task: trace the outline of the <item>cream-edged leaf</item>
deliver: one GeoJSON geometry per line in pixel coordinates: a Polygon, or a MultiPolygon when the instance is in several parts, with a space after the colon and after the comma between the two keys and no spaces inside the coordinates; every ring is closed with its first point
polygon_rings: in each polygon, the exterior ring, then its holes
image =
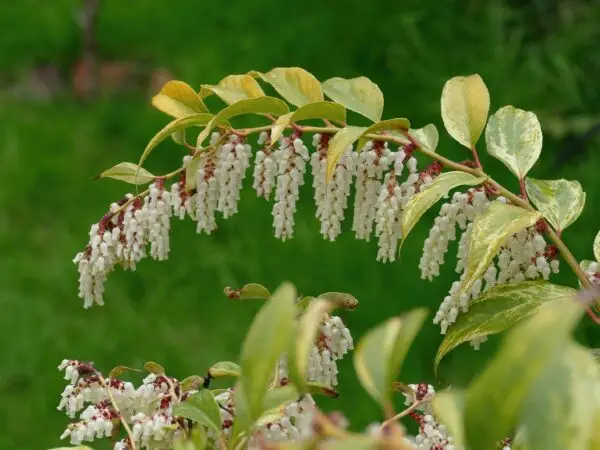
{"type": "Polygon", "coordinates": [[[535,313],[546,302],[560,298],[571,297],[577,293],[573,288],[553,284],[547,281],[537,281],[529,281],[513,284],[500,284],[485,292],[470,302],[468,311],[459,315],[455,323],[450,326],[436,354],[434,365],[436,370],[444,356],[458,346],[473,339],[496,334],[502,332],[535,313]]]}
{"type": "Polygon", "coordinates": [[[445,425],[453,439],[453,444],[464,449],[464,427],[463,423],[464,415],[465,391],[453,390],[451,391],[439,392],[435,394],[432,400],[432,406],[436,416],[443,425],[445,425]]]}
{"type": "Polygon", "coordinates": [[[215,115],[198,136],[197,141],[197,147],[201,147],[204,141],[210,134],[213,129],[217,126],[225,124],[229,119],[246,114],[272,114],[278,116],[289,113],[289,109],[288,105],[280,99],[274,97],[262,96],[264,97],[251,98],[243,100],[228,106],[215,115]]]}
{"type": "Polygon", "coordinates": [[[519,417],[528,394],[542,373],[556,356],[569,344],[571,332],[579,320],[583,312],[581,305],[574,298],[563,298],[546,303],[535,315],[514,327],[505,337],[499,350],[484,370],[470,385],[466,393],[465,414],[465,434],[468,447],[480,449],[494,448],[497,442],[509,435],[518,424],[519,417]],[[494,420],[490,420],[489,413],[494,411],[494,420]]]}
{"type": "Polygon", "coordinates": [[[326,96],[350,110],[358,113],[374,122],[380,121],[382,116],[384,104],[384,99],[383,94],[378,86],[366,77],[359,77],[351,79],[346,79],[337,77],[326,80],[322,85],[326,96]]]}
{"type": "Polygon", "coordinates": [[[370,395],[383,406],[388,406],[392,389],[392,383],[399,375],[403,361],[416,335],[420,329],[427,314],[424,309],[416,309],[400,317],[394,317],[372,329],[359,341],[354,353],[354,367],[361,384],[370,395]]]}
{"type": "Polygon", "coordinates": [[[149,183],[157,177],[145,169],[133,163],[127,162],[122,162],[101,173],[97,178],[110,178],[137,185],[149,183]]]}
{"type": "Polygon", "coordinates": [[[283,67],[273,69],[267,73],[251,72],[250,75],[256,75],[268,83],[286,100],[290,103],[299,107],[312,102],[319,102],[324,100],[323,93],[320,83],[314,76],[302,68],[296,67],[283,67]]]}
{"type": "Polygon", "coordinates": [[[599,231],[595,238],[593,245],[593,250],[596,261],[599,261],[600,263],[600,231],[599,231]]]}
{"type": "Polygon", "coordinates": [[[327,166],[326,173],[327,180],[330,180],[333,173],[338,162],[348,147],[355,143],[366,131],[367,127],[348,126],[337,132],[329,142],[328,152],[327,153],[327,166]]]}
{"type": "Polygon", "coordinates": [[[600,406],[598,395],[600,387],[600,367],[588,350],[573,342],[558,354],[533,385],[525,400],[521,416],[519,431],[523,439],[523,449],[568,450],[593,449],[590,445],[594,431],[594,413],[600,406]]]}
{"type": "Polygon", "coordinates": [[[416,138],[423,148],[430,151],[435,152],[438,144],[439,138],[439,134],[437,129],[434,124],[429,124],[419,129],[410,129],[409,132],[412,136],[416,138]]]}
{"type": "Polygon", "coordinates": [[[404,208],[402,216],[402,239],[404,241],[410,232],[420,219],[438,200],[447,195],[450,190],[460,186],[473,186],[483,183],[487,177],[479,177],[463,172],[453,171],[443,173],[439,176],[431,183],[410,199],[404,208]]]}
{"type": "Polygon", "coordinates": [[[441,112],[444,125],[448,133],[460,144],[468,148],[474,147],[478,140],[485,126],[489,110],[490,100],[489,93],[481,77],[477,74],[466,76],[457,76],[447,81],[444,86],[441,99],[441,112]]]}
{"type": "Polygon", "coordinates": [[[206,97],[214,93],[228,104],[232,104],[244,99],[261,97],[265,95],[258,82],[251,76],[246,73],[241,75],[230,75],[221,80],[217,85],[202,85],[200,93],[201,97],[206,97]]]}
{"type": "Polygon", "coordinates": [[[343,122],[346,118],[346,111],[343,106],[336,103],[323,101],[306,104],[300,107],[295,111],[283,115],[278,118],[271,130],[270,143],[275,145],[287,127],[292,123],[303,120],[314,119],[324,119],[343,122]]]}
{"type": "Polygon", "coordinates": [[[488,153],[504,163],[509,170],[520,179],[524,179],[539,157],[542,149],[542,134],[541,127],[536,115],[532,112],[525,111],[510,105],[501,108],[490,118],[486,130],[486,143],[488,153]]]}
{"type": "Polygon", "coordinates": [[[469,244],[468,259],[460,289],[455,295],[458,297],[468,290],[477,279],[481,278],[500,249],[505,243],[509,237],[521,230],[534,225],[541,217],[540,213],[526,210],[522,208],[497,201],[493,201],[486,211],[475,217],[469,244]]]}
{"type": "Polygon", "coordinates": [[[409,132],[408,131],[410,127],[410,122],[405,118],[396,118],[394,119],[389,119],[382,121],[376,123],[368,127],[363,136],[359,140],[357,146],[357,150],[360,151],[363,147],[368,138],[364,135],[372,134],[380,132],[393,131],[409,132]]]}
{"type": "Polygon", "coordinates": [[[138,165],[141,167],[152,151],[161,143],[174,133],[178,132],[192,126],[203,126],[209,123],[214,116],[212,114],[202,113],[194,114],[173,120],[162,129],[150,140],[140,158],[138,165]]]}
{"type": "Polygon", "coordinates": [[[153,106],[172,117],[179,118],[199,113],[205,113],[209,112],[199,95],[187,84],[181,81],[173,80],[166,83],[156,95],[152,99],[153,106]]]}
{"type": "Polygon", "coordinates": [[[526,178],[525,183],[527,193],[529,198],[549,222],[554,227],[560,232],[569,226],[580,216],[584,208],[586,195],[578,181],[569,181],[564,179],[552,180],[539,180],[531,178],[526,178]]]}

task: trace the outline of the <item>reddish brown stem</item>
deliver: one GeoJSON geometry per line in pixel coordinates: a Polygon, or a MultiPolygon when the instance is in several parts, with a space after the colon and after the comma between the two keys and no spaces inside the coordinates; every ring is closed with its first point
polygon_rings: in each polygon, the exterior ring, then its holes
{"type": "Polygon", "coordinates": [[[477,168],[482,169],[483,169],[483,167],[479,159],[478,153],[476,148],[474,146],[471,147],[473,158],[477,168]]]}

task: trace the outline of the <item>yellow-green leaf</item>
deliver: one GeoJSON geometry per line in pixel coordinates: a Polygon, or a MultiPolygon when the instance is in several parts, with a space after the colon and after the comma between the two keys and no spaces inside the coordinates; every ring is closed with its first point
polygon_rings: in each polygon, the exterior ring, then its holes
{"type": "Polygon", "coordinates": [[[197,147],[201,147],[203,142],[210,134],[214,127],[224,124],[230,119],[234,117],[246,114],[271,114],[279,116],[289,112],[289,108],[286,103],[279,99],[274,97],[262,96],[264,97],[251,98],[243,100],[228,106],[215,115],[211,121],[207,124],[205,128],[199,135],[197,139],[197,147]]]}
{"type": "Polygon", "coordinates": [[[149,372],[156,375],[165,375],[165,370],[162,365],[152,361],[147,361],[149,362],[144,363],[144,368],[149,372]]]}
{"type": "Polygon", "coordinates": [[[324,101],[305,104],[295,111],[285,114],[279,117],[271,130],[271,134],[270,139],[271,145],[275,145],[283,133],[286,127],[293,123],[303,120],[314,119],[324,119],[336,121],[345,121],[346,117],[346,111],[343,106],[336,103],[324,101]]]}
{"type": "Polygon", "coordinates": [[[394,317],[371,330],[359,341],[354,353],[354,367],[360,382],[367,392],[383,406],[387,407],[392,389],[392,383],[399,375],[403,361],[416,335],[421,327],[426,316],[426,311],[422,309],[416,309],[400,317],[394,317]]]}
{"type": "Polygon", "coordinates": [[[157,146],[174,133],[191,126],[203,126],[209,123],[214,116],[211,114],[201,113],[187,116],[176,119],[169,123],[150,140],[140,158],[138,165],[141,167],[150,154],[157,146]]]}
{"type": "Polygon", "coordinates": [[[596,261],[599,261],[600,263],[600,231],[599,231],[595,238],[593,246],[593,250],[596,261]]]}
{"type": "Polygon", "coordinates": [[[284,67],[273,69],[267,73],[251,72],[251,75],[257,75],[272,86],[282,97],[290,103],[299,107],[312,102],[319,102],[324,100],[323,93],[319,81],[311,74],[302,68],[296,67],[284,67]]]}
{"type": "Polygon", "coordinates": [[[495,114],[490,117],[486,131],[486,143],[488,153],[503,162],[510,171],[520,179],[524,178],[540,156],[542,145],[542,133],[539,121],[534,113],[522,110],[509,105],[499,109],[495,114]]]}
{"type": "Polygon", "coordinates": [[[129,371],[141,372],[139,371],[141,370],[122,365],[118,365],[120,366],[115,366],[109,373],[108,378],[116,378],[129,371]]]}
{"type": "Polygon", "coordinates": [[[339,392],[333,387],[323,383],[311,382],[306,383],[308,391],[311,395],[321,395],[332,398],[339,398],[339,392]]]}
{"type": "Polygon", "coordinates": [[[348,109],[358,113],[374,122],[381,120],[383,111],[384,101],[383,94],[378,86],[366,77],[359,77],[351,79],[347,79],[336,77],[327,80],[321,84],[326,95],[331,99],[348,109]]]}
{"type": "Polygon", "coordinates": [[[221,361],[223,362],[218,362],[212,365],[208,372],[213,378],[228,377],[236,377],[240,376],[241,371],[241,367],[237,364],[233,362],[229,361],[221,361]]]}
{"type": "Polygon", "coordinates": [[[204,384],[204,378],[197,375],[192,375],[182,380],[180,384],[182,392],[187,392],[192,390],[196,390],[204,384]]]}
{"type": "Polygon", "coordinates": [[[326,316],[326,314],[332,310],[333,306],[330,302],[324,299],[315,299],[309,305],[304,314],[300,317],[297,336],[293,350],[290,355],[294,358],[290,365],[297,371],[294,377],[294,382],[299,383],[299,388],[304,389],[307,376],[310,351],[314,343],[321,324],[326,316]]]}
{"type": "Polygon", "coordinates": [[[439,176],[430,184],[410,199],[406,205],[402,217],[402,239],[404,241],[410,232],[420,219],[438,200],[447,195],[450,190],[459,186],[463,186],[467,185],[471,186],[480,184],[485,181],[485,177],[479,177],[463,172],[454,171],[444,173],[439,176]]]}
{"type": "Polygon", "coordinates": [[[101,173],[97,178],[111,178],[129,183],[138,185],[147,183],[152,181],[157,177],[145,169],[133,163],[127,162],[122,162],[101,173]]]}
{"type": "Polygon", "coordinates": [[[256,419],[262,411],[263,399],[267,388],[267,384],[274,370],[275,363],[287,346],[294,332],[295,320],[295,310],[296,290],[290,283],[284,283],[277,289],[273,295],[264,305],[256,315],[248,332],[241,351],[240,362],[242,373],[240,380],[247,401],[249,413],[252,419],[256,419]]]}
{"type": "Polygon", "coordinates": [[[267,288],[257,283],[248,283],[242,287],[239,291],[239,299],[269,299],[271,296],[271,294],[267,288]]]}
{"type": "Polygon", "coordinates": [[[261,97],[265,95],[262,89],[256,80],[250,75],[244,74],[242,75],[230,75],[221,80],[217,85],[202,85],[200,93],[200,97],[206,97],[214,93],[228,104],[232,104],[244,99],[261,97]]]}
{"type": "Polygon", "coordinates": [[[173,80],[166,83],[161,89],[159,93],[152,98],[152,104],[161,111],[175,118],[179,118],[199,113],[205,113],[209,112],[199,95],[187,84],[181,81],[173,80]]]}
{"type": "Polygon", "coordinates": [[[523,449],[532,450],[569,450],[592,449],[590,445],[594,430],[594,414],[599,405],[597,395],[600,378],[600,367],[588,350],[575,343],[570,343],[552,362],[542,373],[527,396],[522,410],[519,430],[523,435],[523,449]]]}
{"type": "Polygon", "coordinates": [[[320,450],[374,450],[383,448],[380,441],[373,437],[362,435],[350,435],[349,437],[345,438],[328,439],[318,446],[320,450]]]}
{"type": "Polygon", "coordinates": [[[349,146],[350,146],[360,138],[368,128],[366,127],[349,126],[338,131],[330,141],[327,156],[327,179],[329,182],[339,160],[349,146]]]}
{"type": "Polygon", "coordinates": [[[438,144],[439,138],[439,134],[437,129],[434,124],[429,124],[424,127],[419,129],[410,129],[409,132],[421,145],[425,149],[430,151],[435,152],[438,144]]]}
{"type": "Polygon", "coordinates": [[[397,118],[393,119],[390,119],[378,122],[368,127],[364,134],[359,140],[357,146],[357,150],[361,151],[367,139],[364,135],[376,133],[383,131],[393,131],[397,130],[404,131],[408,131],[410,127],[410,122],[405,118],[397,118]]]}
{"type": "Polygon", "coordinates": [[[579,303],[571,297],[546,303],[534,316],[519,324],[506,336],[497,354],[484,370],[471,384],[466,394],[465,413],[465,431],[468,447],[479,449],[492,449],[498,441],[509,435],[516,425],[525,400],[532,386],[558,353],[568,345],[570,333],[581,316],[583,309],[579,303]],[[490,412],[493,412],[494,419],[490,421],[490,412]]]}
{"type": "Polygon", "coordinates": [[[501,247],[509,237],[521,230],[534,225],[541,217],[540,213],[526,210],[522,208],[497,201],[493,201],[485,212],[476,216],[473,225],[469,246],[468,259],[463,281],[456,296],[460,296],[470,288],[475,280],[479,279],[487,269],[501,247]]]}
{"type": "Polygon", "coordinates": [[[499,333],[532,315],[546,302],[575,295],[576,291],[571,288],[553,284],[547,281],[527,281],[515,284],[501,284],[483,293],[471,302],[467,312],[459,315],[455,323],[450,326],[446,335],[438,350],[434,363],[436,370],[443,357],[459,345],[476,338],[499,333]]]}
{"type": "Polygon", "coordinates": [[[573,223],[580,215],[584,208],[586,195],[578,181],[569,181],[564,179],[554,180],[539,180],[531,178],[526,178],[525,182],[527,193],[530,199],[550,223],[553,226],[559,231],[563,230],[573,223]]]}
{"type": "Polygon", "coordinates": [[[460,144],[468,148],[474,147],[478,140],[485,126],[489,110],[490,100],[489,93],[481,77],[477,73],[469,76],[457,76],[447,81],[444,86],[441,99],[441,112],[444,125],[448,133],[460,144]]]}
{"type": "Polygon", "coordinates": [[[453,439],[453,444],[460,448],[464,448],[464,430],[463,419],[464,413],[465,395],[464,391],[456,390],[441,392],[436,393],[432,400],[432,406],[436,416],[441,423],[445,425],[453,439]]]}
{"type": "Polygon", "coordinates": [[[265,396],[264,401],[263,407],[263,411],[271,411],[275,409],[278,409],[289,403],[298,399],[300,395],[298,391],[295,386],[291,385],[285,385],[287,386],[276,387],[268,391],[265,396]]]}
{"type": "Polygon", "coordinates": [[[360,302],[352,295],[348,293],[334,292],[328,292],[321,294],[318,298],[326,300],[332,303],[334,308],[339,308],[347,310],[353,310],[357,308],[360,302]]]}
{"type": "MultiPolygon", "coordinates": [[[[367,134],[390,130],[404,130],[408,131],[410,124],[408,120],[403,118],[398,118],[379,122],[368,127],[363,127],[349,126],[338,131],[330,141],[327,156],[327,180],[330,180],[338,162],[348,147],[367,134]]],[[[360,150],[362,146],[360,141],[356,149],[360,150]]]]}

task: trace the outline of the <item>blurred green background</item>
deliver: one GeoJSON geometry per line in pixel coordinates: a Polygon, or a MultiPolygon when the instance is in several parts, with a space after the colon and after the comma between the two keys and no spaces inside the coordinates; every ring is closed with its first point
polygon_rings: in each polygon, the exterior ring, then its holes
{"type": "MultiPolygon", "coordinates": [[[[598,229],[600,142],[595,133],[600,117],[600,27],[600,2],[577,0],[538,0],[529,2],[444,0],[364,1],[347,0],[288,2],[269,0],[216,2],[173,0],[166,2],[105,0],[99,9],[94,53],[106,73],[100,95],[81,99],[85,78],[77,68],[85,52],[81,25],[82,2],[75,0],[19,0],[0,5],[0,265],[0,415],[4,424],[0,439],[0,449],[39,449],[60,445],[58,438],[68,421],[56,408],[64,383],[55,368],[63,358],[94,360],[105,371],[118,364],[140,367],[147,359],[161,362],[174,377],[201,374],[216,360],[236,359],[242,337],[260,303],[227,301],[222,288],[256,281],[274,289],[283,279],[293,281],[304,294],[349,291],[362,301],[358,311],[342,315],[356,337],[385,318],[424,304],[434,312],[455,277],[451,263],[434,283],[420,281],[417,264],[433,213],[420,225],[403,248],[402,261],[386,265],[375,262],[376,244],[354,241],[346,220],[344,235],[334,244],[321,240],[309,181],[302,189],[295,238],[284,244],[272,238],[271,205],[256,198],[247,183],[237,216],[220,224],[213,236],[196,236],[193,222],[173,222],[171,261],[164,263],[144,261],[134,273],[113,272],[106,286],[106,306],[84,311],[77,295],[77,271],[70,259],[86,245],[89,226],[101,217],[110,202],[120,198],[130,187],[115,181],[90,181],[91,177],[120,161],[135,161],[150,137],[169,120],[149,106],[149,95],[161,81],[164,70],[198,88],[201,83],[214,84],[227,74],[285,66],[302,66],[319,78],[367,76],[380,85],[386,97],[385,118],[407,116],[415,128],[434,121],[442,135],[438,151],[461,160],[468,156],[442,132],[438,101],[444,81],[457,74],[481,73],[491,93],[492,111],[507,103],[537,112],[545,132],[543,159],[530,174],[539,178],[579,178],[587,193],[587,210],[564,238],[579,259],[591,257],[591,243],[598,229]]],[[[429,381],[441,385],[466,383],[491,354],[496,343],[486,344],[479,353],[463,347],[446,358],[437,381],[432,374],[432,359],[442,336],[429,321],[409,354],[402,379],[407,382],[429,381]]],[[[341,398],[324,403],[328,409],[343,409],[358,430],[381,416],[378,410],[357,383],[348,357],[341,365],[341,398]]],[[[166,172],[178,166],[184,151],[168,141],[154,153],[147,166],[156,173],[166,172]]],[[[578,338],[592,346],[600,344],[600,334],[585,321],[578,331],[578,338]]],[[[494,176],[514,187],[500,163],[484,155],[483,162],[494,176]]],[[[573,284],[575,279],[564,269],[557,281],[573,284]]]]}

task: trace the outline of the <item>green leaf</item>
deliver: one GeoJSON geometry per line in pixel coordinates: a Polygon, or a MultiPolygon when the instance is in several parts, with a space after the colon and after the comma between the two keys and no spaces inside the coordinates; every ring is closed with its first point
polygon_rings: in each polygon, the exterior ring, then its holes
{"type": "Polygon", "coordinates": [[[447,81],[444,86],[441,99],[441,112],[444,125],[448,133],[460,144],[468,148],[474,147],[478,140],[484,128],[488,116],[490,101],[489,93],[481,77],[477,73],[469,76],[457,76],[447,81]]]}
{"type": "Polygon", "coordinates": [[[217,126],[225,124],[229,119],[246,114],[273,114],[278,116],[288,113],[289,109],[286,103],[279,99],[274,97],[263,96],[263,97],[252,98],[243,100],[228,106],[215,115],[200,134],[197,139],[197,147],[201,147],[203,142],[210,134],[213,129],[217,126]]]}
{"type": "Polygon", "coordinates": [[[352,295],[348,293],[334,292],[328,292],[321,294],[318,298],[326,300],[332,303],[334,308],[338,308],[346,310],[354,310],[359,306],[359,301],[352,295]]]}
{"type": "Polygon", "coordinates": [[[269,73],[252,72],[249,74],[258,76],[271,85],[285,100],[294,105],[300,107],[306,104],[314,102],[319,102],[324,100],[323,93],[319,81],[311,74],[302,68],[296,67],[273,68],[269,73]]]}
{"type": "MultiPolygon", "coordinates": [[[[338,131],[330,141],[327,156],[327,172],[326,174],[328,182],[330,180],[337,164],[339,160],[347,148],[365,135],[386,130],[404,130],[408,131],[410,124],[408,120],[403,118],[398,118],[379,122],[368,127],[363,127],[349,126],[338,131]]],[[[359,141],[357,148],[360,152],[362,146],[359,141]]]]}
{"type": "Polygon", "coordinates": [[[599,261],[600,263],[600,231],[599,231],[595,238],[593,245],[593,250],[596,261],[599,261]]]}
{"type": "Polygon", "coordinates": [[[188,85],[181,81],[173,80],[168,82],[163,86],[158,94],[152,98],[152,104],[161,111],[176,118],[180,118],[198,113],[205,113],[209,112],[199,95],[188,85]]]}
{"type": "Polygon", "coordinates": [[[158,375],[160,376],[165,375],[165,370],[162,365],[152,361],[147,361],[149,362],[144,363],[144,368],[149,372],[153,374],[158,375]]]}
{"type": "Polygon", "coordinates": [[[108,378],[116,378],[129,371],[141,372],[139,371],[141,370],[122,365],[118,365],[120,366],[116,366],[108,373],[108,378]]]}
{"type": "Polygon", "coordinates": [[[453,442],[457,447],[464,448],[464,441],[465,443],[463,422],[465,399],[465,395],[464,391],[456,390],[441,392],[436,393],[432,400],[432,406],[435,414],[439,421],[446,426],[450,434],[453,438],[453,442]]]}
{"type": "Polygon", "coordinates": [[[574,222],[580,215],[584,209],[586,195],[578,181],[569,181],[564,179],[554,180],[539,180],[531,178],[526,178],[525,183],[527,193],[530,199],[555,229],[560,232],[565,229],[574,222]]]}
{"type": "Polygon", "coordinates": [[[468,447],[479,449],[493,449],[497,441],[506,437],[516,425],[526,397],[532,386],[557,354],[569,344],[569,335],[581,316],[583,309],[579,303],[571,298],[550,301],[532,317],[516,326],[504,339],[500,349],[492,361],[485,369],[471,384],[467,392],[465,408],[465,430],[468,447]],[[495,420],[490,420],[491,411],[495,420]]]}
{"type": "Polygon", "coordinates": [[[308,389],[308,393],[312,395],[321,395],[332,398],[339,398],[339,392],[333,387],[323,383],[311,382],[306,383],[308,389]]]}
{"type": "Polygon", "coordinates": [[[333,305],[328,301],[324,299],[314,299],[308,306],[306,310],[299,320],[298,331],[295,343],[290,352],[290,371],[293,372],[293,381],[297,384],[300,389],[304,389],[307,376],[308,366],[310,351],[313,346],[320,327],[328,312],[333,309],[333,305]]]}
{"type": "Polygon", "coordinates": [[[453,171],[444,173],[439,176],[431,183],[409,200],[404,209],[402,217],[402,239],[405,240],[410,232],[420,219],[437,201],[446,196],[451,189],[464,185],[473,186],[483,183],[487,177],[479,177],[463,172],[453,171]]]}
{"type": "Polygon", "coordinates": [[[504,284],[498,285],[483,293],[469,304],[469,310],[465,313],[459,315],[455,323],[450,326],[446,335],[438,350],[434,363],[436,371],[443,357],[459,345],[476,338],[499,333],[534,314],[545,303],[559,298],[570,297],[576,294],[575,290],[571,288],[553,284],[547,281],[537,280],[539,281],[527,281],[515,284],[504,284]]]}
{"type": "Polygon", "coordinates": [[[295,311],[296,289],[289,283],[283,283],[255,316],[242,347],[240,362],[242,373],[240,381],[246,396],[250,415],[254,419],[258,417],[262,411],[263,398],[267,389],[267,384],[273,372],[277,360],[286,348],[294,332],[295,320],[295,311]]]}
{"type": "Polygon", "coordinates": [[[256,80],[250,75],[244,74],[242,75],[230,75],[221,80],[217,85],[202,85],[200,93],[201,97],[207,97],[214,93],[229,105],[233,104],[245,99],[261,97],[265,95],[262,89],[256,80]]]}
{"type": "Polygon", "coordinates": [[[348,109],[358,113],[374,122],[381,120],[383,111],[384,101],[383,94],[377,85],[365,77],[361,77],[350,79],[336,77],[327,80],[322,83],[323,90],[328,97],[348,109]]]}
{"type": "Polygon", "coordinates": [[[332,102],[322,101],[305,104],[295,111],[283,115],[278,118],[271,130],[270,140],[271,145],[275,145],[285,130],[291,124],[302,120],[315,119],[324,119],[342,122],[346,120],[346,111],[343,106],[332,102]]]}
{"type": "Polygon", "coordinates": [[[464,279],[456,296],[460,296],[470,288],[474,281],[480,278],[487,269],[500,248],[507,240],[511,236],[521,230],[534,225],[541,217],[541,213],[529,211],[519,207],[506,204],[499,201],[493,201],[485,212],[476,216],[474,220],[469,246],[468,259],[464,274],[464,279]]]}
{"type": "Polygon", "coordinates": [[[97,178],[111,178],[129,183],[138,185],[147,183],[152,181],[157,177],[145,169],[133,163],[127,162],[122,162],[101,173],[97,178]]]}
{"type": "Polygon", "coordinates": [[[211,114],[201,113],[179,118],[169,123],[150,140],[140,158],[138,165],[141,167],[150,154],[157,146],[174,133],[191,126],[203,126],[210,122],[214,116],[211,114]]]}
{"type": "Polygon", "coordinates": [[[237,364],[233,362],[229,361],[221,361],[223,362],[218,362],[212,365],[208,372],[213,378],[228,377],[236,377],[240,376],[241,371],[241,367],[237,364]]]}
{"type": "Polygon", "coordinates": [[[360,382],[370,395],[382,405],[387,407],[392,389],[392,381],[398,377],[404,359],[427,314],[424,309],[416,309],[400,317],[394,317],[371,330],[359,341],[354,354],[354,366],[360,382]]]}
{"type": "Polygon", "coordinates": [[[434,124],[429,124],[424,127],[419,129],[410,129],[409,132],[419,143],[425,149],[430,151],[435,152],[438,144],[439,138],[439,134],[437,129],[434,124]]]}
{"type": "Polygon", "coordinates": [[[268,289],[261,285],[256,283],[249,283],[242,287],[240,291],[240,299],[268,299],[272,296],[268,289]]]}
{"type": "Polygon", "coordinates": [[[289,403],[297,400],[300,395],[298,391],[295,386],[291,385],[285,385],[287,386],[276,387],[268,391],[265,396],[263,406],[263,411],[269,411],[280,408],[289,403]]]}
{"type": "Polygon", "coordinates": [[[523,448],[530,450],[570,450],[591,449],[591,441],[593,434],[595,410],[600,406],[594,397],[600,381],[600,369],[598,364],[587,350],[575,343],[570,343],[552,362],[533,385],[524,403],[521,417],[520,430],[523,434],[523,448]]]}
{"type": "Polygon", "coordinates": [[[193,390],[197,390],[201,386],[202,386],[204,382],[204,378],[197,375],[192,375],[182,380],[180,384],[182,392],[187,392],[193,390]]]}
{"type": "Polygon", "coordinates": [[[173,410],[173,415],[183,417],[199,423],[207,427],[217,433],[221,433],[221,422],[219,408],[218,404],[209,390],[204,389],[190,397],[184,402],[174,405],[173,410]]]}
{"type": "Polygon", "coordinates": [[[304,312],[315,298],[316,297],[310,296],[305,296],[298,300],[298,301],[296,305],[299,312],[304,312]]]}
{"type": "Polygon", "coordinates": [[[522,110],[509,105],[501,108],[490,117],[486,131],[486,141],[488,153],[503,162],[510,171],[520,179],[524,179],[526,175],[540,156],[542,145],[542,133],[539,121],[534,113],[522,110]]]}

